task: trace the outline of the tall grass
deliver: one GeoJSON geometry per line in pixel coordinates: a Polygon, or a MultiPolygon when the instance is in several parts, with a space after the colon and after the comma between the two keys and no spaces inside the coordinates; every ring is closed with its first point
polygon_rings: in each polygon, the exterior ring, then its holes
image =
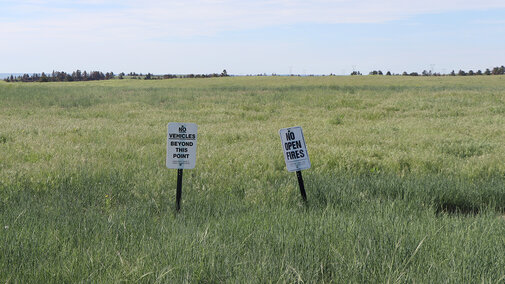
{"type": "Polygon", "coordinates": [[[501,217],[505,210],[504,122],[505,104],[505,82],[503,76],[460,78],[363,77],[266,77],[147,81],[126,80],[102,82],[10,84],[0,83],[0,282],[117,282],[122,281],[167,282],[503,282],[505,278],[505,220],[501,217]],[[197,168],[184,172],[182,212],[174,214],[176,172],[164,168],[166,125],[169,121],[194,122],[199,125],[197,168]],[[294,174],[286,172],[277,129],[296,125],[303,127],[313,168],[303,172],[309,201],[306,206],[301,202],[294,174]]]}

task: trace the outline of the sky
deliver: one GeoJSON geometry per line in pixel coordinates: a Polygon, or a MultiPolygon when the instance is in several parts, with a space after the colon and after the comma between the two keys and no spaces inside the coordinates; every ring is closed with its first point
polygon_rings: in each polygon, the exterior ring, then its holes
{"type": "Polygon", "coordinates": [[[264,73],[271,74],[348,74],[355,70],[367,73],[372,70],[390,71],[396,73],[428,70],[445,73],[455,70],[476,70],[505,65],[505,0],[426,0],[422,1],[402,0],[313,0],[187,0],[183,1],[83,0],[72,1],[52,0],[0,0],[0,73],[37,73],[55,70],[70,72],[77,69],[86,70],[164,74],[219,73],[225,68],[229,74],[243,75],[264,73]]]}

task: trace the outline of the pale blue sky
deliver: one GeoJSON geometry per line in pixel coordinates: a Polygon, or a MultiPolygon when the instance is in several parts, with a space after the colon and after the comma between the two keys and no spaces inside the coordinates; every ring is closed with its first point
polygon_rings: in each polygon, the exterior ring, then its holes
{"type": "Polygon", "coordinates": [[[399,73],[434,69],[435,73],[454,70],[476,70],[505,64],[505,1],[430,0],[422,1],[399,0],[377,1],[372,0],[258,1],[207,0],[173,1],[92,0],[72,1],[49,0],[13,1],[0,0],[0,72],[46,72],[54,70],[71,71],[77,69],[121,72],[184,73],[212,73],[227,69],[230,74],[286,73],[309,74],[348,74],[354,69],[366,73],[375,69],[399,73]]]}

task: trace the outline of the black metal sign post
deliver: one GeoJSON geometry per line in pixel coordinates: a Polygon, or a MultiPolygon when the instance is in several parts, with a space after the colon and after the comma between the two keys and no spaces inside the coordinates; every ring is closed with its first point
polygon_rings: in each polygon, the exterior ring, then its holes
{"type": "Polygon", "coordinates": [[[182,193],[182,183],[183,173],[183,169],[178,169],[177,174],[177,182],[176,201],[176,211],[179,212],[180,210],[180,205],[182,193]]]}
{"type": "Polygon", "coordinates": [[[307,198],[304,186],[304,184],[301,171],[296,171],[298,182],[300,190],[301,195],[304,202],[307,202],[307,198]]]}

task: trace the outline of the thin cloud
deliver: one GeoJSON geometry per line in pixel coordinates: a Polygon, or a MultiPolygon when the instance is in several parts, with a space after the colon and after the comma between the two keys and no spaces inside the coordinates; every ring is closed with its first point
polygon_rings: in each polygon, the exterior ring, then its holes
{"type": "Polygon", "coordinates": [[[19,1],[14,4],[0,4],[0,10],[16,11],[16,18],[0,15],[0,23],[12,31],[19,32],[35,29],[47,36],[60,36],[78,29],[82,36],[97,36],[101,37],[118,36],[117,32],[129,34],[136,33],[136,37],[145,39],[154,37],[179,36],[212,35],[220,32],[308,23],[332,24],[341,23],[378,23],[403,19],[421,14],[466,10],[482,10],[500,8],[505,8],[505,1],[458,1],[454,0],[444,1],[435,0],[417,1],[394,0],[386,1],[365,0],[361,1],[338,0],[334,1],[321,0],[311,1],[288,1],[284,0],[264,1],[199,0],[187,1],[118,1],[84,0],[75,2],[71,5],[66,1],[19,1]],[[23,16],[23,8],[27,13],[36,11],[40,14],[34,18],[23,16]]]}
{"type": "Polygon", "coordinates": [[[479,20],[473,21],[473,24],[484,25],[505,25],[505,19],[499,20],[490,20],[482,19],[484,20],[479,20]]]}

